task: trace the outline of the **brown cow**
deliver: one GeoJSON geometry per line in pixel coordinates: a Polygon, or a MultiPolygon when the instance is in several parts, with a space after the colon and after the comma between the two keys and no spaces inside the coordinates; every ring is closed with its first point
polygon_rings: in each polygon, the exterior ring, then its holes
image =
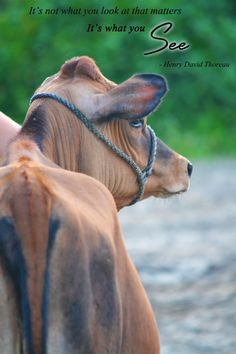
{"type": "MultiPolygon", "coordinates": [[[[92,178],[72,171],[83,171],[104,183],[113,194],[118,208],[128,205],[137,191],[136,176],[131,168],[90,133],[87,129],[69,110],[52,99],[39,99],[32,103],[23,127],[15,140],[9,146],[4,164],[0,172],[0,352],[36,354],[69,353],[153,354],[159,352],[159,338],[152,310],[136,271],[127,253],[121,232],[113,199],[104,185],[92,178]]],[[[157,106],[166,89],[164,79],[155,75],[138,75],[117,86],[105,79],[91,59],[84,57],[67,62],[58,74],[48,80],[37,91],[52,92],[69,99],[75,104],[113,141],[136,161],[142,169],[146,166],[150,139],[143,117],[157,106]]],[[[166,196],[182,192],[188,188],[190,166],[187,161],[158,141],[158,156],[145,188],[144,197],[151,195],[166,196]]]]}

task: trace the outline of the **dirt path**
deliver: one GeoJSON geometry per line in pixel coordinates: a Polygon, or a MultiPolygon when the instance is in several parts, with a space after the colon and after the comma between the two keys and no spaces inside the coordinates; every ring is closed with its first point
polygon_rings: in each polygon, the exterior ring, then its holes
{"type": "Polygon", "coordinates": [[[162,347],[162,354],[231,354],[236,352],[236,180],[236,160],[218,160],[213,162],[195,162],[191,188],[187,194],[177,199],[165,200],[150,199],[122,211],[120,217],[129,252],[139,271],[155,311],[161,333],[162,347]]]}

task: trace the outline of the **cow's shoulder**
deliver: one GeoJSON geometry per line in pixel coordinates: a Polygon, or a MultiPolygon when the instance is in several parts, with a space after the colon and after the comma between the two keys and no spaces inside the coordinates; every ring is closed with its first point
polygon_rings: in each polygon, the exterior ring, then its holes
{"type": "MultiPolygon", "coordinates": [[[[121,308],[119,290],[117,280],[117,258],[115,245],[117,214],[115,204],[109,191],[98,181],[85,175],[51,168],[43,167],[41,173],[46,175],[53,194],[53,206],[51,218],[59,226],[53,238],[53,248],[50,258],[49,271],[52,275],[50,281],[50,300],[49,307],[53,309],[52,314],[59,313],[63,309],[62,322],[66,324],[67,330],[60,335],[66,342],[71,341],[72,346],[77,348],[91,346],[96,347],[101,353],[106,351],[106,345],[110,348],[110,352],[114,352],[119,345],[120,337],[115,334],[120,333],[120,324],[121,308]],[[83,329],[83,335],[76,335],[83,329]],[[90,328],[94,328],[94,333],[90,333],[90,328]],[[107,344],[107,335],[109,335],[109,344],[107,344]]],[[[51,331],[48,336],[53,344],[53,328],[56,328],[58,319],[52,315],[51,320],[51,331]]]]}
{"type": "Polygon", "coordinates": [[[62,249],[73,253],[82,260],[81,267],[85,265],[90,269],[96,269],[95,264],[101,265],[97,269],[105,269],[111,271],[106,274],[114,277],[116,257],[116,246],[117,242],[121,237],[116,207],[113,197],[107,188],[98,181],[93,178],[83,174],[70,172],[62,169],[40,166],[40,172],[41,178],[47,186],[46,188],[50,191],[52,200],[51,219],[58,220],[59,228],[58,226],[57,237],[58,241],[55,245],[59,255],[62,249]]]}
{"type": "Polygon", "coordinates": [[[62,169],[40,166],[39,170],[42,177],[48,185],[54,197],[55,205],[66,207],[73,215],[73,210],[77,215],[79,214],[92,222],[102,223],[104,227],[108,224],[112,224],[112,222],[117,220],[117,209],[113,197],[110,192],[102,183],[95,179],[84,174],[67,171],[62,169]]]}

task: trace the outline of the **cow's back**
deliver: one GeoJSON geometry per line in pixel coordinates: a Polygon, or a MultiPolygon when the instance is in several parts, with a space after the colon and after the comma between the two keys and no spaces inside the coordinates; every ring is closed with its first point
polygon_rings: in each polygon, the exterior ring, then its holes
{"type": "Polygon", "coordinates": [[[17,353],[24,349],[24,353],[46,353],[46,347],[49,353],[118,353],[120,346],[120,302],[119,291],[115,275],[115,247],[109,234],[114,228],[114,223],[115,207],[109,192],[98,182],[88,177],[41,165],[26,159],[0,170],[0,287],[1,294],[0,305],[0,328],[2,329],[0,339],[0,351],[4,352],[7,347],[9,353],[17,353]],[[95,207],[91,210],[91,202],[95,207]]]}
{"type": "Polygon", "coordinates": [[[6,350],[10,353],[21,352],[26,352],[33,353],[35,348],[39,348],[42,340],[41,335],[42,319],[41,312],[42,292],[45,267],[45,251],[47,243],[48,225],[50,209],[50,197],[47,191],[38,183],[37,178],[30,167],[28,159],[23,159],[11,165],[1,168],[0,173],[0,249],[1,287],[2,293],[1,300],[1,307],[3,311],[0,317],[0,325],[6,333],[5,339],[14,335],[15,341],[9,340],[9,348],[1,337],[0,347],[3,352],[6,350]],[[11,330],[7,331],[4,324],[11,323],[11,330]]]}

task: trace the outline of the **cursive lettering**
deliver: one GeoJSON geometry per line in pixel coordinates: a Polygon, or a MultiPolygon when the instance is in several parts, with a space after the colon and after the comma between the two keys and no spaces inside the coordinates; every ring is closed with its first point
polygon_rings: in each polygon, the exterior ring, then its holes
{"type": "Polygon", "coordinates": [[[144,55],[149,55],[153,54],[158,53],[167,49],[172,51],[175,50],[185,50],[191,46],[187,43],[186,42],[182,42],[178,44],[175,42],[169,42],[167,39],[157,36],[157,32],[162,28],[164,27],[163,33],[166,33],[170,31],[173,26],[172,22],[165,22],[153,28],[150,34],[151,38],[152,38],[155,40],[160,42],[161,46],[154,50],[149,51],[144,53],[144,55]]]}

